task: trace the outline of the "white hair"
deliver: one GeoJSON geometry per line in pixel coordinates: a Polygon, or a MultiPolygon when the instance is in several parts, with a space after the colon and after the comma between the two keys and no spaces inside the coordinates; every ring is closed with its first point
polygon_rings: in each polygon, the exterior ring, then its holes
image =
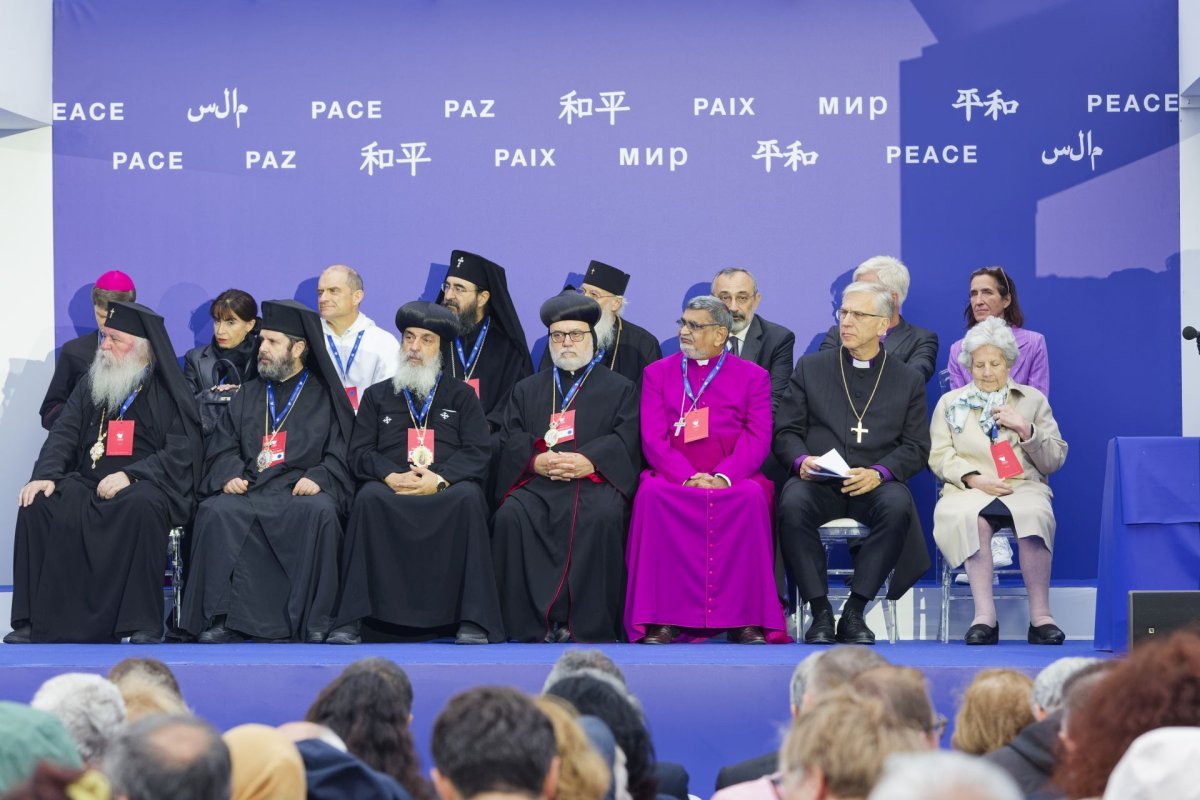
{"type": "Polygon", "coordinates": [[[1102,659],[1091,657],[1065,657],[1057,660],[1041,670],[1036,677],[1031,696],[1031,704],[1035,710],[1038,708],[1047,713],[1057,710],[1063,706],[1063,687],[1069,679],[1082,669],[1096,663],[1100,663],[1102,659]]]}
{"type": "Polygon", "coordinates": [[[794,669],[789,686],[789,694],[790,704],[797,709],[802,707],[808,680],[813,667],[823,651],[817,651],[806,656],[794,669]]]}
{"type": "Polygon", "coordinates": [[[878,255],[863,262],[853,271],[852,280],[859,283],[864,275],[873,275],[877,277],[879,283],[895,293],[897,306],[902,306],[906,299],[910,285],[910,274],[908,268],[899,260],[891,256],[878,255]]]}
{"type": "Polygon", "coordinates": [[[875,302],[876,313],[890,321],[896,308],[895,302],[892,296],[891,290],[881,283],[854,281],[843,290],[843,302],[847,295],[855,293],[863,293],[871,296],[875,302]]]}
{"type": "Polygon", "coordinates": [[[399,363],[392,379],[394,394],[400,394],[403,389],[407,388],[418,397],[426,398],[433,389],[438,377],[442,373],[443,361],[442,356],[440,351],[427,363],[416,365],[409,364],[407,360],[409,354],[402,352],[399,357],[399,363]]]}
{"type": "Polygon", "coordinates": [[[1019,349],[1011,329],[1004,319],[997,317],[990,317],[970,328],[964,337],[958,359],[961,366],[969,370],[974,352],[983,346],[995,346],[1001,351],[1010,367],[1015,363],[1019,355],[1019,349]]]}
{"type": "Polygon", "coordinates": [[[980,758],[952,751],[935,751],[919,753],[893,755],[886,762],[881,776],[867,800],[1022,800],[1023,795],[1009,774],[997,766],[980,758]]]}
{"type": "Polygon", "coordinates": [[[98,675],[87,673],[66,673],[52,678],[43,683],[30,702],[30,707],[52,714],[62,722],[72,737],[84,762],[95,763],[103,757],[110,741],[125,723],[126,711],[121,692],[113,683],[98,675]]]}
{"type": "Polygon", "coordinates": [[[112,352],[98,348],[89,369],[90,394],[95,406],[113,412],[119,410],[121,404],[138,385],[142,381],[144,372],[151,359],[149,343],[147,339],[130,335],[134,342],[132,349],[123,357],[118,357],[112,352]]]}

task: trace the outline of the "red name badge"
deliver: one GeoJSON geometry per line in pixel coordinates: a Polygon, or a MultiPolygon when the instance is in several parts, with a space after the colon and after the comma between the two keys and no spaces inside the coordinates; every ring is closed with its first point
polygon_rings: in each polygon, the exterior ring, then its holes
{"type": "Polygon", "coordinates": [[[480,396],[480,379],[467,379],[465,382],[473,389],[478,399],[480,396]]]}
{"type": "Polygon", "coordinates": [[[345,391],[354,411],[357,412],[359,406],[359,402],[357,388],[356,386],[345,387],[345,391]]]}
{"type": "Polygon", "coordinates": [[[709,407],[702,407],[688,413],[685,418],[684,437],[685,443],[706,439],[709,434],[709,407]]]}
{"type": "Polygon", "coordinates": [[[550,426],[557,431],[556,445],[575,440],[575,410],[573,409],[557,414],[550,415],[550,426]]]}
{"type": "Polygon", "coordinates": [[[262,445],[262,450],[259,455],[258,464],[260,471],[283,464],[285,460],[286,439],[287,431],[280,431],[274,434],[263,436],[262,445]]]}
{"type": "Polygon", "coordinates": [[[435,431],[427,428],[422,438],[419,430],[415,428],[408,428],[407,433],[407,450],[409,463],[424,468],[429,466],[435,461],[435,431]],[[423,446],[428,452],[418,452],[423,446]]]}
{"type": "Polygon", "coordinates": [[[133,452],[135,421],[111,420],[108,424],[108,433],[106,441],[106,456],[131,456],[133,452]]]}
{"type": "Polygon", "coordinates": [[[991,445],[991,452],[996,468],[998,477],[1003,479],[1013,477],[1022,474],[1023,470],[1011,444],[1007,441],[1002,440],[991,445]]]}

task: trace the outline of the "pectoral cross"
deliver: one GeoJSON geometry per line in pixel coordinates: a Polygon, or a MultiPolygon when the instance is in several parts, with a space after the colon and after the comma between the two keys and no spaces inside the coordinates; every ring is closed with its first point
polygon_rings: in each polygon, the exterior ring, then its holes
{"type": "Polygon", "coordinates": [[[681,418],[674,423],[673,424],[675,429],[674,434],[675,436],[679,436],[681,432],[684,428],[686,426],[686,422],[684,418],[681,418]]]}
{"type": "Polygon", "coordinates": [[[850,428],[851,432],[856,434],[856,443],[861,444],[863,434],[869,433],[869,429],[862,427],[861,419],[857,425],[850,428]]]}
{"type": "Polygon", "coordinates": [[[391,420],[390,416],[385,416],[381,421],[385,424],[390,424],[391,420]]]}

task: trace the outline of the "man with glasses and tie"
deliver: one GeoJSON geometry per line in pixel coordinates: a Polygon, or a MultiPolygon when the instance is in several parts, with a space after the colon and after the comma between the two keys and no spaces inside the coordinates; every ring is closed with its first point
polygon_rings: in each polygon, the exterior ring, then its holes
{"type": "Polygon", "coordinates": [[[924,376],[880,346],[895,309],[891,291],[880,283],[856,282],[846,287],[837,313],[842,346],[835,350],[821,350],[800,359],[776,418],[772,451],[793,473],[781,492],[778,509],[779,529],[784,560],[804,602],[809,603],[814,620],[804,639],[811,643],[873,644],[876,637],[864,621],[865,607],[895,568],[887,596],[898,600],[930,565],[913,502],[905,482],[924,468],[930,451],[924,376]],[[821,525],[839,517],[852,517],[870,530],[855,550],[851,593],[836,629],[829,599],[826,558],[818,530],[821,525]],[[817,463],[817,458],[835,449],[849,467],[848,478],[833,477],[817,463]]]}
{"type": "Polygon", "coordinates": [[[755,277],[746,269],[730,268],[719,271],[712,281],[711,291],[728,309],[732,317],[732,326],[726,347],[734,354],[767,370],[770,375],[772,412],[776,412],[793,370],[795,334],[783,326],[771,322],[756,313],[762,298],[755,277]]]}
{"type": "Polygon", "coordinates": [[[775,487],[759,472],[770,447],[771,428],[770,377],[764,369],[727,351],[726,344],[733,321],[727,308],[716,296],[698,296],[689,300],[677,327],[681,352],[651,364],[644,372],[641,402],[642,449],[648,468],[643,471],[634,504],[626,558],[629,575],[624,624],[629,641],[657,644],[700,639],[727,632],[732,640],[745,645],[787,640],[781,605],[774,586],[771,508],[775,487]]]}

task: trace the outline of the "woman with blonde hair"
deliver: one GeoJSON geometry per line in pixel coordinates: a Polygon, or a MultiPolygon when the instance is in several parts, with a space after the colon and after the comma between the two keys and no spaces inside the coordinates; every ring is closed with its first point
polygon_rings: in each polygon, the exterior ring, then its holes
{"type": "Polygon", "coordinates": [[[1007,744],[1024,728],[1035,721],[1031,704],[1033,680],[1024,674],[1012,669],[986,669],[978,672],[965,693],[955,720],[955,729],[951,743],[954,749],[973,755],[982,755],[1007,744]]]}
{"type": "Polygon", "coordinates": [[[556,800],[599,800],[606,795],[611,781],[610,773],[603,760],[590,743],[585,733],[576,720],[578,713],[564,700],[551,696],[536,696],[534,702],[550,721],[554,729],[557,754],[560,761],[556,800]]]}

